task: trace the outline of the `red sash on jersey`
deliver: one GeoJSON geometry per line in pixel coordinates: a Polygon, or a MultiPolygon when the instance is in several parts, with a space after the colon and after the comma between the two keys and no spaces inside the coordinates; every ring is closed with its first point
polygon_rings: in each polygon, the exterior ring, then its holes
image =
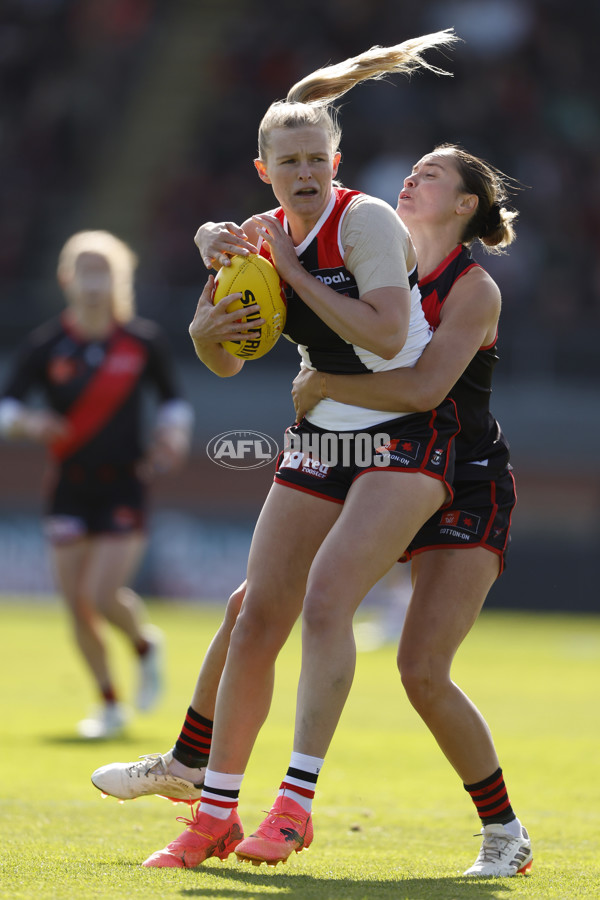
{"type": "Polygon", "coordinates": [[[146,356],[146,350],[143,345],[125,332],[119,332],[110,344],[103,363],[72,406],[66,416],[69,426],[68,435],[51,443],[50,453],[59,461],[64,461],[100,431],[104,425],[129,395],[136,384],[146,356]]]}

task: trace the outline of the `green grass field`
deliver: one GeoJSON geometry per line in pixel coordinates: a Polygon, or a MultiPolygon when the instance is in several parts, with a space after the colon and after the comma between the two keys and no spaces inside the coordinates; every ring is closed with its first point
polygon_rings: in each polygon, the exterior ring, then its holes
{"type": "MultiPolygon", "coordinates": [[[[247,867],[233,860],[208,862],[196,871],[142,869],[140,863],[184,829],[174,818],[187,808],[151,796],[123,804],[101,797],[88,778],[98,765],[169,748],[178,734],[203,653],[220,619],[218,607],[152,602],[152,619],[167,632],[169,683],[160,710],[134,720],[125,738],[103,743],[80,742],[73,727],[94,701],[90,683],[76,654],[61,606],[7,598],[0,605],[0,628],[2,636],[1,809],[0,896],[10,898],[206,898],[217,900],[275,897],[293,900],[423,900],[499,900],[524,897],[544,900],[597,900],[600,896],[600,725],[598,694],[600,667],[600,618],[484,612],[456,662],[454,676],[484,712],[494,733],[514,809],[533,835],[535,863],[530,877],[468,881],[459,874],[472,862],[479,848],[478,822],[466,792],[403,695],[396,670],[394,646],[360,654],[353,690],[320,780],[315,809],[315,839],[312,848],[275,869],[247,867]]],[[[281,659],[271,717],[259,739],[242,790],[240,813],[249,832],[258,824],[272,801],[289,759],[299,658],[299,635],[295,632],[281,659]]],[[[111,645],[124,693],[132,687],[131,654],[117,635],[111,635],[111,645]]]]}

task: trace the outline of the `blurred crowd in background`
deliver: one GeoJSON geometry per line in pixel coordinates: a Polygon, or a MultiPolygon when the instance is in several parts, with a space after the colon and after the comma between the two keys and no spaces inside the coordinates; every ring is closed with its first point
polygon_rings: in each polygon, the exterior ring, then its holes
{"type": "Polygon", "coordinates": [[[272,100],[285,97],[290,85],[317,67],[349,57],[375,44],[389,45],[417,35],[452,26],[463,41],[446,58],[430,53],[430,60],[453,71],[453,79],[420,72],[411,78],[361,86],[344,99],[341,181],[395,203],[403,178],[417,159],[440,142],[456,142],[493,163],[522,185],[511,200],[520,212],[517,242],[507,258],[487,262],[503,289],[502,351],[504,376],[556,379],[598,379],[596,330],[600,322],[600,107],[598,103],[600,4],[577,0],[577,15],[560,0],[437,0],[399,3],[393,0],[305,0],[300,4],[273,4],[267,0],[180,0],[3,0],[0,16],[0,314],[0,353],[8,351],[31,327],[60,308],[54,275],[57,252],[69,234],[82,228],[108,228],[132,244],[139,256],[139,311],[160,321],[176,344],[189,353],[187,329],[192,304],[206,278],[192,239],[198,225],[207,220],[242,220],[249,212],[273,206],[270,190],[259,182],[253,170],[258,122],[272,100]]]}
{"type": "MultiPolygon", "coordinates": [[[[520,211],[517,241],[503,257],[486,256],[484,263],[501,286],[504,301],[493,408],[509,437],[519,490],[511,561],[491,600],[508,606],[595,608],[596,559],[600,526],[600,490],[596,449],[599,439],[597,336],[600,319],[600,57],[600,4],[589,0],[447,0],[307,0],[294,4],[251,0],[1,0],[0,21],[0,376],[25,333],[63,308],[63,299],[56,284],[56,256],[68,236],[81,229],[108,229],[129,243],[139,256],[137,290],[139,314],[158,320],[170,338],[196,411],[195,456],[179,482],[166,483],[159,496],[141,589],[157,595],[223,597],[243,575],[252,525],[272,474],[219,479],[202,446],[212,435],[229,428],[259,428],[277,437],[292,414],[289,388],[299,357],[286,340],[244,373],[244,381],[214,378],[194,357],[187,327],[207,276],[192,239],[198,226],[207,220],[237,220],[274,205],[271,189],[260,182],[253,167],[259,122],[272,100],[284,98],[293,83],[317,68],[367,50],[452,26],[462,41],[447,54],[429,53],[430,61],[453,72],[451,79],[424,72],[359,86],[341,101],[343,183],[395,203],[404,178],[421,156],[443,141],[458,143],[516,179],[511,204],[520,211]]],[[[2,590],[51,591],[38,517],[41,456],[3,444],[0,485],[5,507],[0,523],[2,590]]]]}

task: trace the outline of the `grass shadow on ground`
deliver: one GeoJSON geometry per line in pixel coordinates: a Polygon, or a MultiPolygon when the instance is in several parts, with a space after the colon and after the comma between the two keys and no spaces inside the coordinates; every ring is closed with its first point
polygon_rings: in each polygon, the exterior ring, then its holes
{"type": "Polygon", "coordinates": [[[462,877],[389,879],[331,878],[283,872],[279,868],[279,875],[248,871],[223,870],[212,868],[202,870],[202,886],[197,888],[181,888],[181,897],[221,898],[225,900],[248,897],[252,887],[269,894],[275,887],[277,895],[292,900],[357,900],[384,900],[401,897],[405,900],[499,900],[506,897],[507,879],[471,879],[462,877]],[[240,890],[232,889],[231,882],[239,882],[240,890]]]}

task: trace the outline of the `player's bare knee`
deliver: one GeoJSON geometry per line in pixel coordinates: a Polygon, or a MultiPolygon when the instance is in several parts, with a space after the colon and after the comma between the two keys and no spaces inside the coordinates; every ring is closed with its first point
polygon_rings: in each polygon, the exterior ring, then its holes
{"type": "Polygon", "coordinates": [[[226,607],[225,620],[232,628],[239,615],[245,595],[245,583],[233,592],[229,598],[226,607]]]}
{"type": "Polygon", "coordinates": [[[230,651],[234,654],[247,657],[262,654],[268,655],[277,652],[283,645],[289,633],[290,626],[286,617],[277,615],[276,611],[270,611],[254,608],[248,609],[245,605],[238,616],[232,631],[230,641],[230,651]]]}
{"type": "Polygon", "coordinates": [[[93,606],[99,614],[110,622],[114,621],[115,617],[118,617],[118,607],[122,605],[118,599],[118,595],[114,592],[106,592],[98,591],[93,600],[93,606]]]}
{"type": "Polygon", "coordinates": [[[417,659],[405,660],[399,655],[398,664],[402,683],[411,704],[418,710],[426,710],[434,700],[438,689],[438,685],[431,667],[426,661],[417,659]]]}
{"type": "Polygon", "coordinates": [[[96,612],[94,607],[89,598],[86,594],[77,594],[67,598],[67,608],[76,625],[84,627],[88,626],[96,617],[96,612]]]}
{"type": "Polygon", "coordinates": [[[351,619],[345,616],[339,604],[334,602],[333,598],[328,594],[314,588],[306,594],[303,609],[303,633],[308,636],[313,636],[326,639],[327,634],[338,633],[351,619]]]}

